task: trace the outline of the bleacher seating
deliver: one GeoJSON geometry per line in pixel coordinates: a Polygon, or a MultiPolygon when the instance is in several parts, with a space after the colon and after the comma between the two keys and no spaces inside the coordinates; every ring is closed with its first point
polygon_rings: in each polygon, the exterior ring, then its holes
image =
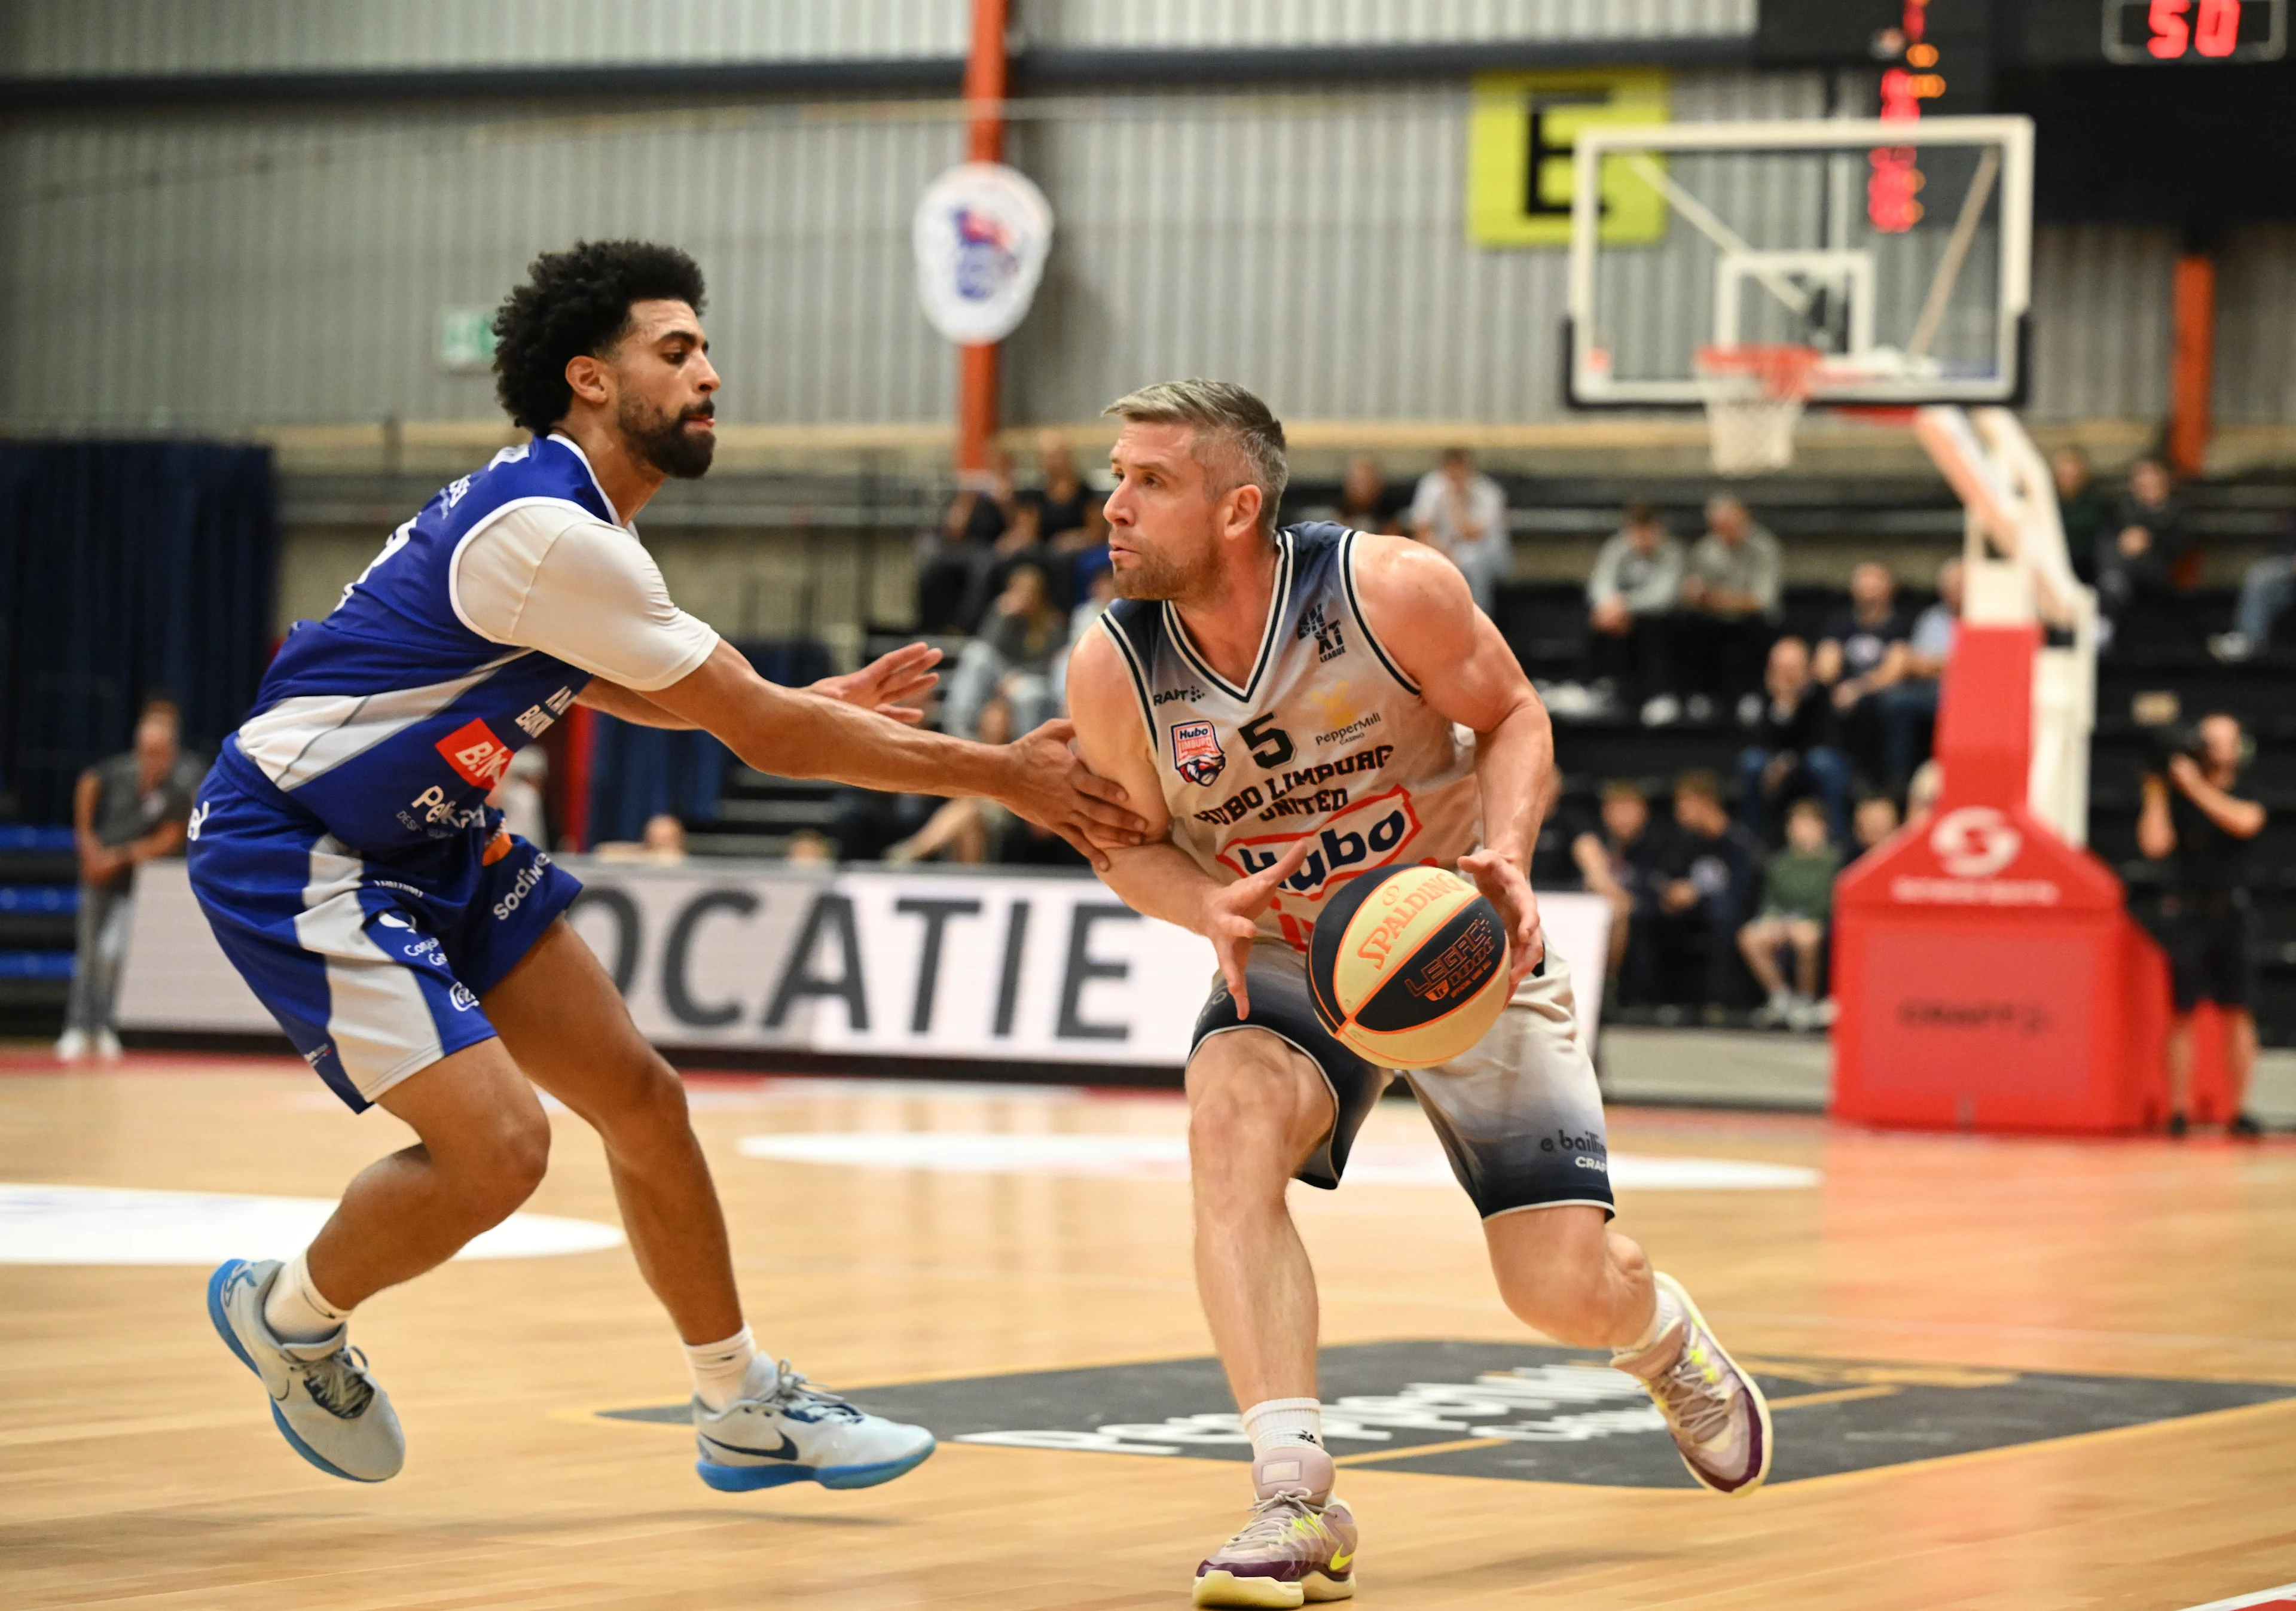
{"type": "Polygon", "coordinates": [[[53,1034],[68,993],[72,970],[79,892],[73,834],[67,826],[0,826],[0,1032],[53,1034]]]}

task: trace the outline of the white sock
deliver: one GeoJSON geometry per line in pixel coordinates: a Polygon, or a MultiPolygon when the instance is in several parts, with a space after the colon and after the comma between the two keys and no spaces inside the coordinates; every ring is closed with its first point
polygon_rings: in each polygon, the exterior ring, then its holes
{"type": "Polygon", "coordinates": [[[1652,1318],[1643,1334],[1634,1341],[1613,1350],[1614,1362],[1645,1352],[1657,1344],[1684,1316],[1682,1306],[1672,1292],[1663,1286],[1655,1286],[1654,1291],[1655,1303],[1652,1318]]]}
{"type": "Polygon", "coordinates": [[[718,1342],[683,1345],[694,1385],[695,1393],[708,1409],[716,1412],[743,1398],[760,1395],[771,1387],[775,1368],[758,1354],[750,1328],[745,1324],[737,1333],[718,1342]]]}
{"type": "Polygon", "coordinates": [[[1264,1457],[1279,1445],[1304,1442],[1322,1447],[1320,1401],[1314,1398],[1292,1398],[1264,1401],[1247,1409],[1242,1415],[1243,1428],[1252,1442],[1255,1459],[1264,1457]]]}
{"type": "Polygon", "coordinates": [[[350,1308],[337,1306],[324,1296],[311,1281],[305,1253],[299,1253],[280,1270],[264,1303],[263,1316],[266,1326],[279,1341],[291,1344],[317,1342],[337,1330],[349,1319],[350,1308]]]}

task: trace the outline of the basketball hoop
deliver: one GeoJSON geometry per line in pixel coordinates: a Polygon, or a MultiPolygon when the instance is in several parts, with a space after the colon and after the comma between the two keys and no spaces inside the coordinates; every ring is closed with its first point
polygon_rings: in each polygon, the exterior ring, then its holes
{"type": "Polygon", "coordinates": [[[1815,387],[1823,354],[1816,348],[1792,344],[1742,343],[1734,346],[1701,346],[1695,358],[1710,428],[1710,462],[1715,473],[1725,475],[1753,474],[1784,468],[1793,461],[1795,427],[1815,387]]]}

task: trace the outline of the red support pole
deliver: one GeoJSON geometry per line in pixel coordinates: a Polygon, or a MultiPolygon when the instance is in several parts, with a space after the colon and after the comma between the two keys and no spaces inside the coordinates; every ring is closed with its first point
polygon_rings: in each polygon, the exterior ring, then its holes
{"type": "MultiPolygon", "coordinates": [[[[1004,136],[1003,108],[1008,87],[1007,0],[973,0],[973,28],[964,85],[964,97],[968,106],[968,160],[990,162],[1002,161],[1004,136]]],[[[961,472],[983,470],[998,419],[998,348],[991,342],[961,347],[956,466],[961,472]]]]}
{"type": "Polygon", "coordinates": [[[566,847],[577,852],[590,850],[590,804],[596,714],[588,707],[578,705],[568,712],[564,748],[563,792],[562,798],[562,839],[566,847]]]}
{"type": "Polygon", "coordinates": [[[2216,272],[2212,257],[2194,252],[2177,259],[2173,284],[2174,344],[2171,375],[2169,453],[2172,468],[2181,476],[2194,476],[2202,473],[2210,434],[2216,286],[2216,272]]]}

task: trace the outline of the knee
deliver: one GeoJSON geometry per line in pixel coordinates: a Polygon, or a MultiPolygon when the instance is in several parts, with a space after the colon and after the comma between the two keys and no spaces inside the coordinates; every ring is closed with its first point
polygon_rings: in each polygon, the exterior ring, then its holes
{"type": "Polygon", "coordinates": [[[611,1084],[611,1093],[587,1115],[611,1149],[620,1155],[645,1152],[661,1145],[682,1143],[691,1129],[685,1089],[676,1073],[648,1048],[630,1054],[631,1067],[611,1084]]]}
{"type": "Polygon", "coordinates": [[[1242,1088],[1231,1082],[1193,1097],[1188,1127],[1192,1176],[1198,1196],[1219,1204],[1281,1201],[1287,1183],[1315,1141],[1318,1128],[1306,1120],[1283,1094],[1242,1088]]]}
{"type": "Polygon", "coordinates": [[[530,1197],[546,1173],[551,1141],[549,1121],[536,1101],[521,1111],[498,1114],[481,1132],[465,1136],[455,1154],[458,1199],[469,1205],[473,1218],[490,1227],[509,1215],[530,1197]]]}

